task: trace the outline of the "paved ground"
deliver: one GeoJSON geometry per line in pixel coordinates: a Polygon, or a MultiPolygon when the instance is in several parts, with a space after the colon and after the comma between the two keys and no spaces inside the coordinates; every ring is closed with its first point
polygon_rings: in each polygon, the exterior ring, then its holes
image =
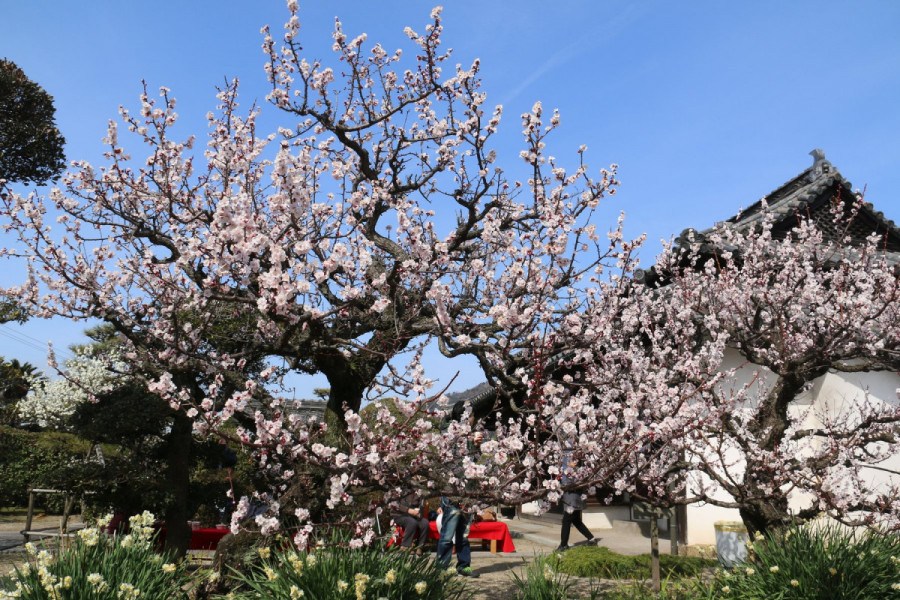
{"type": "MultiPolygon", "coordinates": [[[[25,528],[25,515],[17,515],[2,514],[0,518],[0,576],[7,574],[16,566],[20,566],[25,562],[24,539],[20,532],[25,528]]],[[[32,523],[31,530],[49,533],[59,532],[60,518],[56,516],[41,516],[35,518],[32,523]]],[[[69,523],[70,528],[78,528],[82,526],[79,518],[70,518],[69,523]]]]}
{"type": "MultiPolygon", "coordinates": [[[[539,518],[528,517],[503,520],[509,527],[514,537],[518,553],[532,549],[536,552],[548,553],[558,546],[561,523],[561,515],[547,514],[539,518]]],[[[614,521],[614,527],[610,529],[597,529],[593,532],[599,544],[621,554],[632,555],[650,553],[650,537],[646,531],[650,526],[643,527],[639,522],[630,522],[614,521]]],[[[670,553],[670,543],[667,537],[661,535],[659,543],[661,553],[670,553]]],[[[570,538],[570,545],[581,543],[585,539],[572,527],[570,538]]]]}
{"type": "MultiPolygon", "coordinates": [[[[523,577],[525,562],[538,555],[551,553],[559,544],[560,515],[544,515],[541,519],[517,518],[503,521],[508,525],[513,536],[516,547],[516,553],[492,555],[489,551],[473,550],[472,567],[481,577],[473,582],[476,591],[475,600],[505,600],[514,598],[515,590],[512,578],[514,572],[523,577]]],[[[643,534],[638,524],[617,522],[617,527],[592,531],[601,545],[623,554],[634,555],[650,552],[650,539],[643,534]]],[[[573,577],[568,581],[573,584],[572,592],[588,599],[591,587],[607,590],[615,587],[617,583],[607,580],[592,580],[573,577]]],[[[574,528],[570,537],[570,546],[583,543],[584,539],[574,528]]],[[[669,539],[660,539],[660,551],[666,554],[669,550],[669,539]]]]}
{"type": "MultiPolygon", "coordinates": [[[[472,567],[481,576],[472,582],[472,589],[477,590],[473,600],[513,600],[515,592],[512,575],[515,571],[523,577],[525,564],[535,556],[552,552],[559,545],[559,516],[546,515],[539,520],[524,518],[502,520],[509,526],[516,548],[516,553],[494,555],[478,548],[477,542],[473,550],[472,567]]],[[[614,528],[593,531],[600,544],[622,554],[638,554],[650,552],[650,540],[641,531],[636,523],[619,523],[614,528]]],[[[25,557],[22,546],[23,538],[19,532],[24,528],[24,516],[19,519],[5,517],[0,519],[0,576],[10,571],[14,565],[21,564],[25,557]]],[[[570,581],[573,585],[572,591],[581,597],[588,598],[591,587],[603,589],[615,588],[615,583],[607,580],[591,580],[572,577],[570,581]]],[[[59,517],[42,517],[34,521],[31,529],[51,532],[59,529],[59,517]]],[[[573,530],[569,545],[576,545],[584,542],[580,534],[573,530]]],[[[667,553],[669,549],[668,540],[660,539],[660,552],[667,553]]],[[[80,521],[76,518],[69,524],[80,528],[80,521]]]]}
{"type": "MultiPolygon", "coordinates": [[[[26,517],[22,514],[8,515],[0,515],[0,552],[18,552],[23,551],[24,538],[20,531],[25,530],[26,517]]],[[[60,528],[60,516],[47,516],[42,514],[34,516],[30,530],[50,535],[58,533],[60,528]]],[[[78,516],[69,518],[68,525],[69,532],[84,527],[78,516]]],[[[34,542],[40,536],[35,536],[34,542]]]]}

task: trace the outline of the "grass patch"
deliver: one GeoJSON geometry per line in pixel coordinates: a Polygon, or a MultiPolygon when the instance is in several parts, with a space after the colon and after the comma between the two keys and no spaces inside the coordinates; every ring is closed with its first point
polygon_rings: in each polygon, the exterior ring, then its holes
{"type": "MultiPolygon", "coordinates": [[[[561,554],[553,554],[554,568],[558,572],[576,576],[613,579],[645,579],[651,577],[650,562],[650,554],[631,556],[616,553],[604,547],[580,546],[561,554]]],[[[718,565],[717,560],[695,557],[688,557],[661,555],[660,560],[661,577],[666,578],[693,577],[699,575],[704,569],[718,565]]]]}
{"type": "Polygon", "coordinates": [[[643,583],[632,583],[606,593],[602,596],[603,600],[721,600],[723,597],[710,588],[694,580],[674,580],[668,581],[664,580],[661,585],[660,593],[655,592],[647,585],[643,583]]]}
{"type": "Polygon", "coordinates": [[[27,508],[23,507],[2,507],[0,510],[0,523],[5,523],[23,521],[27,516],[27,508]]]}

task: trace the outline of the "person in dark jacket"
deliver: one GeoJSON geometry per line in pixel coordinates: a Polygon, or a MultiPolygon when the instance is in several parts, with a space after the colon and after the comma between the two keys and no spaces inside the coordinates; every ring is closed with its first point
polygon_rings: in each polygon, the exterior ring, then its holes
{"type": "MultiPolygon", "coordinates": [[[[583,524],[582,511],[586,507],[586,503],[581,492],[577,491],[565,491],[562,496],[562,505],[563,511],[561,531],[561,541],[557,551],[564,552],[570,548],[568,544],[570,532],[572,524],[587,539],[587,543],[592,543],[595,539],[590,530],[583,524]]],[[[566,485],[571,483],[571,479],[568,473],[578,465],[567,451],[563,456],[561,484],[566,485]]]]}
{"type": "Polygon", "coordinates": [[[403,537],[400,545],[404,548],[412,548],[414,543],[417,555],[422,555],[424,545],[427,540],[429,529],[429,522],[426,517],[427,513],[423,504],[419,500],[418,493],[412,492],[398,501],[396,509],[391,511],[391,517],[395,524],[403,529],[403,537]]]}

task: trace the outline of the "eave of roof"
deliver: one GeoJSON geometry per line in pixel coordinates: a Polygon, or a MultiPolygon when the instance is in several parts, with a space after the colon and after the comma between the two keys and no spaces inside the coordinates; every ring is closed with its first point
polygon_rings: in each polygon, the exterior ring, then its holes
{"type": "MultiPolygon", "coordinates": [[[[779,220],[774,226],[787,230],[794,225],[786,223],[788,219],[794,219],[799,212],[814,208],[822,202],[828,201],[838,193],[849,193],[858,198],[860,194],[825,157],[824,151],[815,149],[809,153],[815,158],[813,165],[734,216],[709,228],[700,231],[690,228],[683,230],[675,241],[678,246],[687,247],[693,243],[701,243],[701,254],[705,252],[706,238],[724,223],[742,232],[748,231],[761,221],[766,214],[776,214],[779,220]]],[[[875,210],[870,202],[862,202],[860,212],[876,224],[876,230],[885,232],[896,241],[900,240],[900,228],[880,211],[875,210]]],[[[635,280],[644,285],[657,285],[660,278],[655,265],[647,269],[638,269],[635,274],[635,280]]],[[[900,252],[886,251],[884,256],[893,264],[900,264],[900,252]]]]}
{"type": "MultiPolygon", "coordinates": [[[[815,148],[810,153],[814,158],[814,164],[795,177],[780,186],[750,206],[724,222],[743,232],[748,231],[763,219],[766,213],[777,215],[781,222],[794,216],[812,204],[823,199],[830,199],[837,190],[845,191],[858,198],[862,196],[859,191],[853,191],[852,185],[825,157],[824,151],[815,148]],[[768,210],[762,210],[767,206],[768,210]]],[[[863,202],[861,209],[890,235],[900,238],[900,228],[882,212],[876,210],[870,202],[863,202]]],[[[683,231],[676,240],[680,244],[688,241],[688,234],[693,231],[695,239],[702,239],[714,232],[716,225],[698,232],[689,228],[683,231]]],[[[900,262],[900,252],[886,252],[888,259],[895,263],[900,262]]]]}

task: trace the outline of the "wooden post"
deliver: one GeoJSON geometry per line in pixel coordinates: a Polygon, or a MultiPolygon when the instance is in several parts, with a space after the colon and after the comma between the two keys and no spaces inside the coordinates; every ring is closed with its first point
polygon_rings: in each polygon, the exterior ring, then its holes
{"type": "Polygon", "coordinates": [[[669,521],[670,549],[672,556],[678,556],[678,529],[677,512],[673,510],[673,513],[669,521]]]}
{"type": "Polygon", "coordinates": [[[675,516],[673,508],[664,508],[643,502],[634,502],[631,507],[631,512],[633,520],[650,520],[651,550],[651,567],[653,591],[659,593],[661,589],[659,550],[659,525],[658,520],[664,518],[669,519],[672,540],[673,554],[677,553],[677,526],[672,526],[675,516]]]}
{"type": "Polygon", "coordinates": [[[75,495],[66,491],[64,498],[64,508],[62,518],[61,516],[60,531],[60,535],[67,533],[67,522],[75,501],[75,495]]]}
{"type": "Polygon", "coordinates": [[[650,521],[651,549],[651,564],[652,586],[653,591],[658,593],[661,589],[660,564],[659,547],[659,534],[658,519],[653,517],[650,521]]]}
{"type": "MultiPolygon", "coordinates": [[[[27,513],[26,520],[25,530],[26,532],[31,530],[32,522],[33,518],[34,504],[35,493],[33,488],[29,488],[29,496],[27,513]]],[[[27,533],[23,533],[25,543],[28,543],[30,541],[30,537],[27,533]]]]}

